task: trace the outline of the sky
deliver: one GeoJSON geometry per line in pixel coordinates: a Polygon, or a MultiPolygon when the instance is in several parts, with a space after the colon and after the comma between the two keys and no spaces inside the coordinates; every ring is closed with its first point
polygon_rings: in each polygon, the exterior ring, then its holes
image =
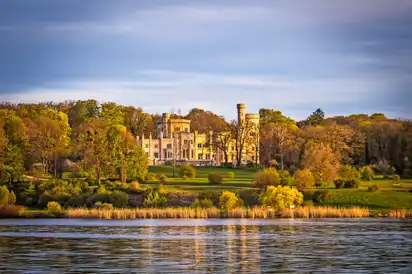
{"type": "Polygon", "coordinates": [[[262,108],[276,109],[297,120],[304,119],[317,108],[322,108],[328,116],[382,112],[393,118],[412,118],[412,0],[339,0],[197,1],[168,1],[48,0],[1,0],[0,5],[0,100],[16,102],[33,102],[95,99],[101,102],[109,101],[139,107],[150,113],[177,112],[187,113],[191,108],[204,108],[231,119],[236,116],[236,103],[245,103],[252,114],[262,108]]]}

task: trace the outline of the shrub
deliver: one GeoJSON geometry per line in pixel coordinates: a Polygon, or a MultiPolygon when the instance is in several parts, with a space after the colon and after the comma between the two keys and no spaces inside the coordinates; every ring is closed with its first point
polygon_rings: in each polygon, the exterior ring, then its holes
{"type": "Polygon", "coordinates": [[[4,206],[0,206],[0,218],[10,218],[23,217],[27,215],[27,208],[23,206],[19,205],[2,205],[4,206]]]}
{"type": "Polygon", "coordinates": [[[117,191],[115,190],[122,191],[127,191],[129,189],[129,185],[127,183],[123,183],[119,181],[106,181],[104,184],[106,189],[112,191],[117,191]]]}
{"type": "Polygon", "coordinates": [[[397,174],[395,174],[391,176],[391,178],[393,182],[393,183],[398,184],[399,184],[401,179],[399,175],[397,174]]]}
{"type": "Polygon", "coordinates": [[[39,197],[38,201],[38,205],[42,207],[46,207],[48,203],[53,201],[57,201],[57,198],[53,196],[47,191],[46,191],[39,197]]]}
{"type": "Polygon", "coordinates": [[[376,173],[381,175],[388,176],[393,175],[395,172],[394,168],[389,165],[389,163],[385,162],[383,163],[378,164],[374,166],[373,165],[374,170],[376,173]]]}
{"type": "Polygon", "coordinates": [[[86,201],[88,206],[92,206],[93,205],[97,202],[106,203],[112,203],[112,199],[110,194],[108,193],[97,193],[89,197],[86,201]]]}
{"type": "Polygon", "coordinates": [[[344,188],[359,188],[360,184],[360,181],[358,179],[355,179],[351,180],[346,180],[344,184],[344,188]]]}
{"type": "Polygon", "coordinates": [[[268,186],[274,185],[276,186],[280,184],[280,176],[278,172],[274,169],[270,168],[265,168],[264,171],[259,172],[255,175],[253,183],[254,186],[264,189],[268,186]]]}
{"type": "Polygon", "coordinates": [[[144,206],[147,207],[153,208],[164,207],[167,205],[167,201],[168,201],[166,196],[161,194],[159,191],[153,190],[148,190],[148,192],[147,196],[144,201],[144,206]]]}
{"type": "Polygon", "coordinates": [[[376,192],[380,191],[380,187],[376,184],[373,185],[368,187],[368,191],[371,192],[376,192]]]}
{"type": "Polygon", "coordinates": [[[83,207],[87,205],[87,200],[89,197],[89,195],[85,194],[81,194],[81,195],[70,198],[67,203],[67,206],[72,207],[83,207]]]}
{"type": "Polygon", "coordinates": [[[371,181],[374,177],[374,173],[373,169],[369,166],[365,166],[360,169],[360,171],[361,179],[364,180],[371,181]]]}
{"type": "Polygon", "coordinates": [[[102,185],[100,186],[99,186],[96,192],[97,194],[101,194],[108,193],[108,192],[104,186],[102,185]]]}
{"type": "Polygon", "coordinates": [[[277,211],[294,206],[300,205],[303,201],[303,194],[296,189],[288,186],[268,186],[265,191],[262,192],[259,198],[260,203],[265,206],[269,206],[277,210],[277,211]]]}
{"type": "Polygon", "coordinates": [[[222,210],[225,211],[231,210],[235,208],[243,205],[243,201],[241,200],[239,196],[232,192],[226,191],[224,191],[220,196],[219,201],[219,205],[222,210]]]}
{"type": "Polygon", "coordinates": [[[47,209],[48,213],[52,214],[56,216],[57,216],[63,213],[63,210],[60,204],[54,201],[50,202],[48,202],[47,207],[47,209]]]}
{"type": "Polygon", "coordinates": [[[113,206],[118,208],[122,208],[127,206],[128,202],[128,197],[127,193],[120,191],[115,191],[111,194],[111,198],[113,206]]]}
{"type": "Polygon", "coordinates": [[[295,173],[295,182],[296,186],[299,191],[303,192],[304,189],[310,189],[314,187],[315,181],[312,172],[308,169],[304,169],[306,170],[297,170],[295,173]]]}
{"type": "Polygon", "coordinates": [[[167,176],[164,174],[157,174],[156,177],[161,183],[166,183],[167,179],[167,176]]]}
{"type": "Polygon", "coordinates": [[[347,180],[352,180],[359,179],[360,175],[360,172],[355,168],[349,165],[345,165],[340,168],[339,175],[342,179],[347,180]]]}
{"type": "Polygon", "coordinates": [[[321,191],[317,191],[313,194],[312,199],[314,202],[319,203],[330,201],[330,200],[332,196],[332,192],[328,190],[323,190],[321,191]]]}
{"type": "Polygon", "coordinates": [[[113,207],[113,205],[108,203],[106,203],[96,202],[94,205],[95,208],[102,209],[112,209],[113,207]]]}
{"type": "Polygon", "coordinates": [[[215,184],[219,184],[222,183],[223,179],[221,175],[219,174],[218,174],[213,173],[208,175],[208,179],[209,183],[215,184]]]}
{"type": "Polygon", "coordinates": [[[129,187],[129,191],[135,193],[137,193],[139,191],[140,185],[137,181],[134,181],[130,183],[129,187]]]}
{"type": "Polygon", "coordinates": [[[194,178],[196,175],[196,169],[193,167],[187,164],[182,164],[180,167],[179,174],[181,177],[186,176],[189,178],[194,178]]]}
{"type": "Polygon", "coordinates": [[[280,181],[280,185],[285,186],[292,185],[293,183],[293,179],[290,175],[290,173],[286,170],[284,170],[279,172],[280,181]]]}
{"type": "Polygon", "coordinates": [[[191,207],[194,208],[210,208],[214,207],[213,203],[212,201],[208,199],[205,199],[201,200],[197,199],[192,203],[191,207]]]}
{"type": "Polygon", "coordinates": [[[335,188],[339,189],[344,187],[345,185],[345,180],[341,179],[336,179],[335,181],[334,179],[335,188]]]}
{"type": "Polygon", "coordinates": [[[184,175],[183,175],[182,179],[184,180],[188,180],[190,178],[188,176],[184,175]]]}
{"type": "Polygon", "coordinates": [[[151,181],[156,180],[157,177],[155,176],[157,175],[151,172],[148,172],[146,176],[146,180],[147,180],[151,181]]]}
{"type": "Polygon", "coordinates": [[[15,204],[16,198],[14,194],[14,192],[9,192],[9,191],[6,186],[0,186],[0,206],[3,205],[15,204]]]}
{"type": "Polygon", "coordinates": [[[226,178],[231,180],[235,179],[235,173],[233,172],[227,172],[226,174],[226,178]]]}

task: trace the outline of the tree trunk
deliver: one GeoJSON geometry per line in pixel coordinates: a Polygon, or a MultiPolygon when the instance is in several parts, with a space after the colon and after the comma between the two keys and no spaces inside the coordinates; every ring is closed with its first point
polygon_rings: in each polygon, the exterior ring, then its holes
{"type": "Polygon", "coordinates": [[[283,172],[284,168],[284,156],[283,151],[280,155],[281,163],[281,169],[283,172]]]}
{"type": "Polygon", "coordinates": [[[122,183],[126,183],[127,177],[127,170],[125,157],[122,153],[121,164],[121,169],[120,173],[121,181],[122,183]]]}

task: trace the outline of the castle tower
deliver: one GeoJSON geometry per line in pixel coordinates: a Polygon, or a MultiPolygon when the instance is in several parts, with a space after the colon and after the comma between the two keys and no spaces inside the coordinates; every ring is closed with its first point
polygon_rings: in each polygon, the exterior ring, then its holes
{"type": "Polygon", "coordinates": [[[245,121],[246,111],[246,105],[244,104],[237,104],[238,119],[238,123],[240,124],[244,122],[245,121]]]}

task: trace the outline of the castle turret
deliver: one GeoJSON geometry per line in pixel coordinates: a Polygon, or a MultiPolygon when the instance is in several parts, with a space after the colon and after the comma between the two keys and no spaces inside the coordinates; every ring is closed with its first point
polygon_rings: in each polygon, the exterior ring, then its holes
{"type": "Polygon", "coordinates": [[[239,124],[244,122],[245,121],[246,109],[246,105],[244,104],[237,104],[238,120],[238,122],[239,124]]]}

